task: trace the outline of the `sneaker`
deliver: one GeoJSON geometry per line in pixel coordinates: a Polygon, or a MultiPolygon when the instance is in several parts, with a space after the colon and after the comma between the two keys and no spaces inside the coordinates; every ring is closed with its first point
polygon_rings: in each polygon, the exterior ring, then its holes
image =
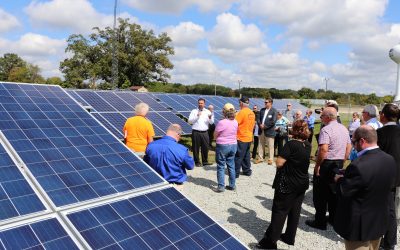
{"type": "Polygon", "coordinates": [[[218,187],[216,190],[217,193],[221,193],[225,191],[225,188],[221,186],[222,187],[218,187]]]}
{"type": "Polygon", "coordinates": [[[232,191],[235,191],[236,190],[236,186],[233,187],[229,186],[225,186],[225,189],[232,191]]]}

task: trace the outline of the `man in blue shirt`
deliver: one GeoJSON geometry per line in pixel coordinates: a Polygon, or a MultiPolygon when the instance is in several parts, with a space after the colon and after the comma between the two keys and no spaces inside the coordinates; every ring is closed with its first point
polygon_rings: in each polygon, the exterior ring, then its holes
{"type": "Polygon", "coordinates": [[[186,169],[191,171],[194,167],[194,160],[189,154],[188,149],[184,146],[178,143],[182,132],[180,125],[176,124],[171,124],[168,129],[165,136],[149,144],[146,149],[144,160],[148,164],[167,181],[172,184],[180,185],[187,180],[186,169]]]}

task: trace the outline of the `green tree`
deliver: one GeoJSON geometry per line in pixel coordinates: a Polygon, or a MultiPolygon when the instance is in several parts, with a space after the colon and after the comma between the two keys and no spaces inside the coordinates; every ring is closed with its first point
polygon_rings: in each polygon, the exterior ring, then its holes
{"type": "Polygon", "coordinates": [[[309,88],[303,87],[299,90],[298,89],[298,94],[300,98],[305,99],[314,99],[316,96],[316,92],[313,90],[309,88]]]}
{"type": "Polygon", "coordinates": [[[60,69],[64,74],[66,80],[76,87],[81,88],[85,86],[85,83],[96,84],[100,82],[112,83],[112,53],[114,33],[116,38],[116,47],[118,63],[118,78],[117,87],[119,88],[137,85],[143,86],[145,83],[153,81],[166,82],[170,77],[166,70],[174,68],[168,57],[174,54],[174,50],[169,44],[172,40],[164,33],[156,36],[152,30],[148,31],[142,29],[139,24],[129,23],[129,19],[119,19],[118,21],[118,25],[115,31],[108,26],[104,29],[94,28],[94,32],[87,38],[79,34],[73,34],[67,39],[68,45],[65,52],[73,54],[72,56],[60,63],[60,69]]]}
{"type": "Polygon", "coordinates": [[[44,83],[45,79],[40,75],[40,70],[38,66],[31,64],[26,62],[16,54],[11,53],[7,53],[2,57],[0,57],[0,80],[3,81],[19,82],[36,83],[44,83]]]}

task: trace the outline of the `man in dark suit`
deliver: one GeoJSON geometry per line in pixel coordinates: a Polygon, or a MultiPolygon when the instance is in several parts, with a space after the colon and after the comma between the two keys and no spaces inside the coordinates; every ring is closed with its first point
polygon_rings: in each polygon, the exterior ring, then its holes
{"type": "Polygon", "coordinates": [[[378,146],[385,152],[393,156],[397,164],[396,187],[393,187],[391,191],[391,198],[389,202],[389,225],[387,230],[381,243],[382,249],[388,250],[395,249],[395,245],[397,244],[397,226],[395,202],[396,194],[396,188],[400,186],[400,128],[397,124],[399,117],[400,112],[398,106],[394,104],[386,104],[380,113],[380,120],[383,126],[377,130],[378,140],[378,146]]]}
{"type": "Polygon", "coordinates": [[[336,187],[338,198],[338,203],[334,223],[334,228],[337,233],[344,238],[346,249],[355,249],[363,247],[371,249],[378,249],[381,238],[386,232],[388,224],[389,203],[390,193],[395,183],[396,171],[396,164],[394,158],[377,147],[377,135],[375,129],[367,125],[362,125],[353,133],[352,142],[354,147],[358,152],[358,158],[353,161],[345,170],[344,175],[336,175],[334,180],[338,183],[336,187]]]}
{"type": "Polygon", "coordinates": [[[265,98],[265,107],[260,110],[260,113],[258,118],[257,123],[259,127],[259,138],[258,153],[260,158],[255,163],[259,163],[264,161],[265,153],[265,144],[267,141],[269,151],[268,160],[268,164],[271,165],[273,164],[274,152],[274,141],[276,133],[275,128],[275,123],[277,119],[277,110],[272,107],[273,102],[273,98],[265,98]]]}

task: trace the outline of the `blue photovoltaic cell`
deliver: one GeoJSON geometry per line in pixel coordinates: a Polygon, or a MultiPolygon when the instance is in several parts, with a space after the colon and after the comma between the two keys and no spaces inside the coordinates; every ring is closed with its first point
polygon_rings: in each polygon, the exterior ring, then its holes
{"type": "Polygon", "coordinates": [[[67,233],[58,221],[57,219],[53,218],[54,219],[49,219],[38,222],[0,231],[0,249],[63,249],[68,250],[79,249],[79,248],[67,233]]]}
{"type": "Polygon", "coordinates": [[[156,94],[154,95],[169,107],[176,111],[180,112],[183,111],[189,111],[190,109],[179,103],[180,102],[172,98],[171,95],[163,94],[156,94]]]}
{"type": "Polygon", "coordinates": [[[150,106],[151,110],[158,111],[169,111],[163,105],[159,103],[153,95],[149,93],[135,93],[135,96],[142,102],[146,103],[150,106]]]}
{"type": "Polygon", "coordinates": [[[75,93],[91,106],[97,111],[99,112],[116,111],[113,107],[101,98],[95,91],[87,90],[83,90],[81,91],[75,91],[75,93]]]}
{"type": "Polygon", "coordinates": [[[96,93],[107,102],[117,110],[121,112],[125,111],[126,112],[132,112],[134,107],[129,103],[126,103],[123,99],[119,98],[118,92],[102,91],[97,91],[96,93]]]}
{"type": "Polygon", "coordinates": [[[86,241],[93,249],[105,248],[120,249],[160,249],[165,247],[169,249],[244,249],[247,248],[234,238],[226,231],[188,200],[179,192],[172,188],[166,189],[96,207],[72,213],[67,215],[68,218],[86,241]]]}
{"type": "Polygon", "coordinates": [[[58,86],[17,84],[2,83],[0,87],[0,103],[0,112],[5,119],[0,121],[0,126],[3,132],[21,158],[28,167],[56,206],[62,206],[139,188],[163,182],[161,178],[103,127],[88,113],[83,109],[58,86]],[[23,104],[19,104],[13,96],[17,96],[25,100],[23,104]]]}
{"type": "MultiPolygon", "coordinates": [[[[84,106],[88,106],[90,105],[76,93],[77,92],[73,90],[69,90],[68,92],[67,90],[68,94],[69,94],[80,104],[84,106]]],[[[94,112],[95,110],[92,106],[93,110],[94,112]]]]}
{"type": "Polygon", "coordinates": [[[0,145],[0,220],[8,219],[19,216],[42,211],[46,209],[27,181],[18,169],[18,168],[14,163],[1,144],[0,145]]]}
{"type": "Polygon", "coordinates": [[[158,114],[171,123],[175,123],[180,125],[184,134],[191,134],[191,130],[192,130],[191,126],[176,115],[171,112],[158,112],[158,114]]]}
{"type": "Polygon", "coordinates": [[[123,129],[119,130],[116,128],[108,121],[99,113],[90,113],[101,123],[112,133],[118,138],[123,138],[122,130],[123,129]]]}

